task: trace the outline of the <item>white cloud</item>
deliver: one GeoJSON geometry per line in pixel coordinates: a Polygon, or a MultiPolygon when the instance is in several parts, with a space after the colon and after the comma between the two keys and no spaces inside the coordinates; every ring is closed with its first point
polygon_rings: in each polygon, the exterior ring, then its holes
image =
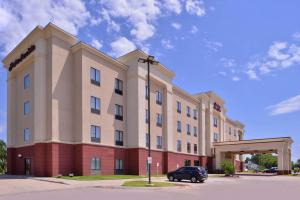
{"type": "Polygon", "coordinates": [[[108,0],[101,0],[100,4],[102,8],[101,13],[110,18],[122,18],[127,20],[132,27],[131,34],[136,40],[141,41],[147,40],[148,38],[152,37],[155,31],[155,28],[152,23],[156,20],[161,12],[157,2],[155,0],[141,1],[134,1],[116,0],[112,1],[108,0]]]}
{"type": "Polygon", "coordinates": [[[98,17],[91,17],[90,21],[90,25],[92,26],[96,26],[100,24],[102,22],[102,18],[98,17]]]}
{"type": "Polygon", "coordinates": [[[218,73],[221,75],[224,76],[228,75],[227,74],[227,72],[223,71],[222,71],[218,73]]]}
{"type": "Polygon", "coordinates": [[[287,43],[285,42],[274,42],[272,46],[271,45],[268,52],[268,56],[271,58],[274,58],[276,60],[284,60],[290,57],[288,56],[290,55],[282,53],[281,51],[287,48],[287,43]]]}
{"type": "Polygon", "coordinates": [[[270,110],[270,115],[275,116],[273,115],[278,115],[300,111],[300,95],[298,95],[293,97],[292,97],[288,99],[278,103],[278,104],[273,105],[266,108],[268,110],[270,110]]]}
{"type": "Polygon", "coordinates": [[[266,55],[262,56],[257,56],[249,62],[247,63],[247,67],[246,74],[250,69],[250,73],[248,73],[250,79],[254,80],[256,79],[257,81],[257,78],[251,78],[254,73],[256,74],[256,77],[269,74],[278,70],[282,70],[300,64],[300,47],[296,44],[290,44],[286,42],[274,42],[269,48],[269,49],[266,55]]]}
{"type": "Polygon", "coordinates": [[[127,53],[136,49],[136,47],[134,43],[129,40],[125,37],[121,37],[111,43],[112,52],[110,54],[113,56],[118,57],[123,55],[127,53]]]}
{"type": "Polygon", "coordinates": [[[103,19],[104,20],[105,20],[107,24],[107,29],[106,27],[107,32],[113,32],[111,31],[119,32],[121,28],[120,29],[120,25],[113,20],[111,19],[110,15],[107,10],[103,10],[101,11],[101,15],[103,19]]]}
{"type": "Polygon", "coordinates": [[[223,44],[219,42],[215,41],[212,41],[204,40],[206,47],[215,52],[218,52],[220,48],[224,47],[223,46],[223,44]]]}
{"type": "Polygon", "coordinates": [[[168,10],[173,12],[177,14],[180,14],[182,9],[181,8],[182,6],[179,0],[164,0],[163,2],[163,6],[168,10]]]}
{"type": "Polygon", "coordinates": [[[223,66],[227,68],[231,68],[236,67],[236,61],[234,59],[228,58],[223,57],[223,58],[220,59],[220,61],[223,65],[223,66]]]}
{"type": "Polygon", "coordinates": [[[172,25],[172,27],[178,30],[181,29],[181,24],[174,22],[170,25],[172,25]]]}
{"type": "MultiPolygon", "coordinates": [[[[182,10],[182,5],[184,1],[178,0],[165,0],[161,1],[157,0],[148,0],[144,1],[136,0],[113,0],[115,1],[107,0],[100,0],[99,3],[100,6],[99,11],[100,15],[102,15],[104,19],[110,23],[113,19],[114,20],[122,19],[126,21],[125,25],[131,29],[130,33],[133,38],[133,40],[136,44],[147,40],[155,35],[156,31],[156,27],[157,21],[161,18],[173,13],[180,14],[182,10]]],[[[187,0],[185,3],[185,7],[188,13],[194,15],[203,16],[205,13],[204,2],[199,0],[187,0]]]]}
{"type": "Polygon", "coordinates": [[[166,49],[171,49],[175,47],[172,45],[170,40],[162,39],[161,42],[162,46],[166,49]]]}
{"type": "Polygon", "coordinates": [[[195,34],[199,31],[198,30],[197,26],[193,25],[191,28],[190,32],[193,34],[195,34]]]}
{"type": "Polygon", "coordinates": [[[247,72],[246,70],[246,74],[247,74],[249,79],[252,80],[258,80],[259,79],[255,71],[251,69],[250,68],[247,72]]]}
{"type": "Polygon", "coordinates": [[[233,76],[232,79],[234,81],[240,81],[240,77],[236,76],[233,76]]]}
{"type": "Polygon", "coordinates": [[[153,25],[141,22],[136,24],[134,29],[130,31],[131,35],[133,35],[134,36],[136,40],[140,41],[144,41],[148,39],[153,36],[155,31],[155,27],[153,25]]]}
{"type": "Polygon", "coordinates": [[[102,41],[96,40],[98,39],[93,38],[91,42],[91,45],[97,49],[99,49],[97,50],[101,49],[102,45],[103,47],[102,41]]]}
{"type": "Polygon", "coordinates": [[[298,40],[300,40],[300,32],[297,32],[293,34],[293,39],[298,40]]]}
{"type": "Polygon", "coordinates": [[[187,12],[190,14],[194,15],[201,16],[205,15],[206,13],[204,6],[204,2],[201,0],[187,0],[186,3],[185,7],[187,12]]]}
{"type": "Polygon", "coordinates": [[[0,46],[4,46],[4,54],[8,53],[12,48],[24,38],[35,26],[40,25],[45,25],[50,22],[52,22],[60,27],[73,34],[77,34],[78,30],[79,29],[87,25],[87,23],[90,17],[90,14],[87,10],[83,1],[79,0],[63,0],[59,1],[49,0],[38,1],[32,0],[23,1],[11,0],[6,0],[0,2],[0,46]]]}

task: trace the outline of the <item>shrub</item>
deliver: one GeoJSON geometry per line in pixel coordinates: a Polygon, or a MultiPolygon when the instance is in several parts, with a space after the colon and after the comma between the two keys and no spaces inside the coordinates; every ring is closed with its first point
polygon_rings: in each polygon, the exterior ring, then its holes
{"type": "Polygon", "coordinates": [[[227,177],[228,176],[233,175],[235,173],[235,169],[234,165],[231,161],[227,160],[226,160],[221,163],[221,167],[227,177]]]}

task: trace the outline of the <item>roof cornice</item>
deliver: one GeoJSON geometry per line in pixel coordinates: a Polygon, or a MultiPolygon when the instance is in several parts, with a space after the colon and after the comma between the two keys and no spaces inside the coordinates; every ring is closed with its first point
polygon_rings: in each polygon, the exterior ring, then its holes
{"type": "Polygon", "coordinates": [[[200,103],[200,100],[196,98],[195,97],[184,90],[180,88],[177,86],[173,85],[173,90],[184,96],[197,103],[200,103]]]}
{"type": "MultiPolygon", "coordinates": [[[[126,61],[131,59],[130,58],[138,57],[139,58],[147,58],[149,55],[141,50],[140,49],[136,49],[136,50],[130,52],[116,59],[122,62],[122,61],[126,61]]],[[[157,65],[155,65],[160,71],[168,77],[173,78],[175,77],[175,73],[171,70],[164,66],[164,65],[160,63],[157,65]]]]}
{"type": "Polygon", "coordinates": [[[71,51],[74,53],[81,49],[83,49],[89,52],[106,60],[115,64],[119,67],[123,69],[123,70],[127,70],[128,68],[128,66],[113,58],[89,45],[83,42],[78,42],[78,43],[71,47],[71,51]]]}

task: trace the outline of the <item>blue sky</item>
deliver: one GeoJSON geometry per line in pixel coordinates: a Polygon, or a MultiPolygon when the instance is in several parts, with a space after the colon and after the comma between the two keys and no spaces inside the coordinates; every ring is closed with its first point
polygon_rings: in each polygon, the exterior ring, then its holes
{"type": "MultiPolygon", "coordinates": [[[[296,0],[246,0],[242,1],[230,0],[164,0],[130,1],[120,0],[110,1],[106,0],[94,1],[44,1],[40,4],[35,1],[11,1],[5,0],[0,2],[0,43],[1,59],[8,52],[30,31],[37,25],[45,25],[50,21],[79,37],[83,41],[112,56],[116,57],[134,49],[139,48],[154,55],[163,64],[174,71],[177,75],[174,79],[174,83],[187,91],[191,93],[213,90],[225,100],[229,116],[234,119],[238,119],[246,125],[246,139],[287,136],[291,136],[294,140],[293,149],[293,160],[300,158],[300,59],[300,2],[296,0]]],[[[6,71],[0,67],[0,138],[6,140],[6,71]]]]}

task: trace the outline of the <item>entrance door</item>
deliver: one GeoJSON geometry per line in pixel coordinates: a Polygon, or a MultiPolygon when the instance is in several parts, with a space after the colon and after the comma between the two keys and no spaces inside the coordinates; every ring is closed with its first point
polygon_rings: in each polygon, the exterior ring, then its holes
{"type": "Polygon", "coordinates": [[[31,159],[29,158],[25,158],[24,161],[25,171],[25,175],[29,175],[27,176],[31,175],[31,159]]]}

